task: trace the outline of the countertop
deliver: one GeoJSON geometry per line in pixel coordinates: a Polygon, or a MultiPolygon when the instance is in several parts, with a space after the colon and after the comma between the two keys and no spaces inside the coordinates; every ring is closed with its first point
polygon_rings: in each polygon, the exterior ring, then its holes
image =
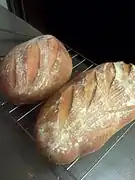
{"type": "Polygon", "coordinates": [[[41,35],[41,33],[30,25],[25,22],[18,17],[13,14],[6,9],[4,7],[0,6],[0,56],[4,55],[15,45],[27,40],[31,37],[35,37],[36,36],[41,35]],[[19,34],[17,34],[2,32],[1,29],[3,29],[7,30],[11,32],[15,32],[19,34]]]}
{"type": "Polygon", "coordinates": [[[34,142],[33,143],[24,132],[12,121],[10,116],[6,113],[1,111],[0,116],[0,168],[0,179],[3,180],[56,180],[55,176],[51,171],[46,165],[46,164],[38,154],[36,150],[34,142]]]}

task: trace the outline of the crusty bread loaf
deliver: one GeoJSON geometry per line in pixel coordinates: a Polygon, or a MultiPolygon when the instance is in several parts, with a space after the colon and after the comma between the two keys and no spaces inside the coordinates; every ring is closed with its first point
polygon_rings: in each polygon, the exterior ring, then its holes
{"type": "Polygon", "coordinates": [[[1,87],[3,90],[14,104],[27,104],[35,102],[46,98],[53,93],[63,85],[70,77],[72,70],[72,61],[68,53],[63,44],[52,35],[42,35],[19,45],[18,45],[9,52],[5,58],[5,59],[1,65],[0,77],[1,87]]]}
{"type": "Polygon", "coordinates": [[[79,157],[98,150],[100,148],[107,142],[110,137],[135,118],[135,66],[131,64],[126,64],[123,62],[111,62],[102,64],[84,73],[83,73],[72,81],[68,83],[62,88],[44,105],[39,114],[36,126],[36,137],[37,145],[40,151],[43,155],[48,157],[57,164],[65,164],[70,163],[79,157]]]}

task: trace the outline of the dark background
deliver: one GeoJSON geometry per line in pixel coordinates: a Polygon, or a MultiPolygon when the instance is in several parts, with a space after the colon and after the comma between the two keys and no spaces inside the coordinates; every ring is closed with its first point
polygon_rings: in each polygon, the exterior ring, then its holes
{"type": "Polygon", "coordinates": [[[31,1],[23,0],[24,1],[14,0],[14,4],[12,1],[7,1],[9,2],[10,10],[15,12],[19,16],[24,19],[45,34],[50,33],[54,35],[61,40],[76,50],[80,52],[90,59],[94,60],[98,63],[105,61],[112,60],[123,60],[129,62],[134,62],[135,56],[135,48],[134,44],[135,40],[134,9],[134,5],[129,2],[124,1],[119,3],[111,0],[105,1],[99,1],[93,0],[88,2],[84,0],[80,2],[76,0],[61,1],[49,0],[48,1],[42,0],[35,0],[31,1]]]}

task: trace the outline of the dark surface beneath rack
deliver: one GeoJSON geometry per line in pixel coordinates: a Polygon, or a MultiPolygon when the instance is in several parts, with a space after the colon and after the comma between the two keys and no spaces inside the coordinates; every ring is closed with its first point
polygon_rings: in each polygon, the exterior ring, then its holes
{"type": "MultiPolygon", "coordinates": [[[[92,179],[97,180],[108,179],[106,180],[115,179],[124,180],[125,176],[120,172],[120,168],[118,167],[122,164],[120,162],[116,163],[115,160],[121,156],[120,149],[123,145],[120,147],[117,144],[122,141],[122,137],[129,133],[129,130],[133,133],[132,129],[134,129],[134,122],[124,128],[114,136],[98,151],[89,155],[88,155],[76,160],[72,163],[68,165],[64,166],[57,166],[48,164],[47,166],[49,167],[58,180],[83,180],[83,179],[87,180],[92,179]],[[102,172],[102,167],[101,165],[100,170],[98,173],[98,177],[96,172],[94,173],[96,167],[100,166],[102,161],[104,162],[105,157],[107,157],[110,164],[103,163],[104,168],[102,172]],[[110,160],[108,155],[111,151],[115,151],[113,158],[111,155],[111,160],[110,160]],[[112,165],[114,165],[117,164],[116,168],[112,165]],[[117,151],[116,152],[116,148],[120,148],[117,151]],[[116,146],[115,150],[113,150],[114,148],[116,146]],[[114,160],[114,164],[112,163],[114,160]]],[[[37,114],[42,103],[31,105],[26,105],[22,107],[16,106],[12,104],[11,105],[1,93],[0,96],[0,113],[5,112],[9,114],[11,118],[10,117],[9,121],[12,120],[20,127],[23,132],[29,136],[31,140],[35,141],[34,134],[34,128],[37,114]]],[[[96,66],[96,63],[92,62],[70,48],[66,48],[70,54],[72,58],[73,64],[73,72],[72,77],[76,76],[79,73],[87,70],[91,68],[96,66]]],[[[130,154],[128,153],[128,149],[123,149],[125,150],[121,152],[125,154],[125,158],[120,157],[125,160],[125,166],[127,162],[129,165],[131,162],[131,156],[133,153],[134,148],[129,150],[130,154]]],[[[132,156],[132,163],[134,162],[135,164],[135,154],[133,158],[132,156]]],[[[131,139],[126,143],[132,144],[131,139]]],[[[135,137],[135,133],[134,132],[133,137],[135,137]]],[[[38,180],[39,179],[35,177],[35,179],[37,179],[38,180]]],[[[131,175],[130,177],[129,179],[131,179],[131,175]]]]}

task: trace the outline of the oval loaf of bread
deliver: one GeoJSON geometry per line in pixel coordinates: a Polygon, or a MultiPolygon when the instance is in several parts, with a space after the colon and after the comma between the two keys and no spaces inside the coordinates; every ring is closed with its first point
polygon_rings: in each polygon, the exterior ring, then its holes
{"type": "Polygon", "coordinates": [[[77,158],[92,152],[96,151],[102,147],[108,140],[113,135],[123,127],[130,122],[135,119],[135,66],[131,64],[126,64],[123,62],[111,62],[102,64],[80,75],[76,78],[67,84],[62,88],[44,105],[39,114],[36,126],[36,137],[37,145],[40,151],[44,156],[48,156],[51,160],[57,164],[65,164],[70,163],[77,158]]]}
{"type": "Polygon", "coordinates": [[[1,64],[0,71],[0,75],[1,87],[11,101],[15,104],[29,104],[46,98],[59,89],[62,85],[68,81],[72,72],[72,61],[67,51],[62,43],[52,35],[43,35],[33,39],[16,46],[6,55],[5,60],[1,64]]]}

